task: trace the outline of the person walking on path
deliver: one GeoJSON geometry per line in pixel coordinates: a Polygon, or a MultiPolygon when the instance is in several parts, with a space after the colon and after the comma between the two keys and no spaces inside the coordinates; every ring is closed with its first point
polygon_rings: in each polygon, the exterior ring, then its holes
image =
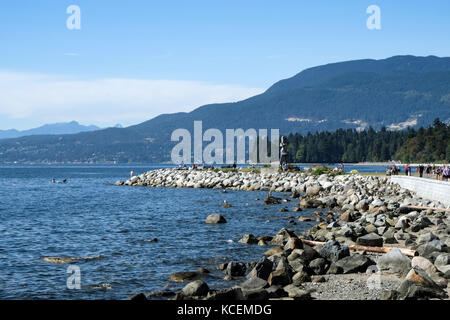
{"type": "Polygon", "coordinates": [[[419,175],[422,179],[424,170],[424,165],[422,164],[420,164],[419,167],[419,175]]]}
{"type": "Polygon", "coordinates": [[[405,175],[408,176],[409,170],[409,168],[408,163],[405,167],[405,175]]]}
{"type": "Polygon", "coordinates": [[[441,179],[441,168],[438,166],[437,165],[436,172],[436,179],[439,180],[441,179]]]}
{"type": "Polygon", "coordinates": [[[443,171],[443,179],[441,180],[446,181],[448,181],[450,178],[450,170],[448,166],[449,165],[445,165],[443,171]]]}

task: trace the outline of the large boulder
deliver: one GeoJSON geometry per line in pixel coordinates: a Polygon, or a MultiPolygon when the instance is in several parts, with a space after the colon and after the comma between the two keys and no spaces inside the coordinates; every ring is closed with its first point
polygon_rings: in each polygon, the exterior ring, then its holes
{"type": "Polygon", "coordinates": [[[264,280],[267,280],[269,276],[273,269],[273,262],[267,258],[266,257],[262,257],[256,264],[254,268],[252,269],[248,275],[248,278],[255,277],[257,277],[264,280]]]}
{"type": "Polygon", "coordinates": [[[268,283],[266,280],[256,277],[251,277],[241,284],[240,285],[243,291],[258,290],[268,287],[268,283]]]}
{"type": "Polygon", "coordinates": [[[313,185],[308,187],[307,186],[306,193],[309,196],[315,196],[319,194],[323,189],[320,185],[313,185]]]}
{"type": "Polygon", "coordinates": [[[401,275],[406,275],[411,268],[411,260],[402,253],[399,249],[395,248],[382,256],[378,259],[377,265],[379,269],[394,273],[397,273],[401,275]]]}
{"type": "Polygon", "coordinates": [[[344,258],[335,262],[335,265],[342,268],[344,274],[352,273],[365,272],[369,266],[375,264],[373,261],[365,256],[358,254],[354,254],[352,255],[344,258]]]}
{"type": "Polygon", "coordinates": [[[228,222],[226,220],[222,215],[218,214],[210,214],[206,219],[206,223],[209,224],[220,224],[228,222]]]}
{"type": "Polygon", "coordinates": [[[277,285],[285,286],[291,283],[292,283],[292,279],[288,272],[282,269],[278,269],[274,271],[269,275],[268,282],[270,286],[277,285]]]}
{"type": "Polygon", "coordinates": [[[182,294],[187,297],[198,296],[205,296],[207,295],[209,291],[209,287],[208,286],[204,281],[200,280],[196,280],[187,284],[182,290],[182,294]]]}
{"type": "Polygon", "coordinates": [[[411,264],[412,267],[418,267],[423,270],[431,277],[436,274],[437,270],[436,268],[431,261],[426,258],[418,256],[417,256],[412,259],[411,264]]]}
{"type": "Polygon", "coordinates": [[[450,271],[450,254],[446,253],[442,253],[436,257],[434,264],[439,271],[447,275],[450,271]]]}
{"type": "Polygon", "coordinates": [[[411,269],[405,278],[399,286],[397,290],[398,294],[397,295],[398,299],[411,299],[436,298],[440,298],[442,299],[447,298],[447,293],[429,277],[427,273],[423,270],[417,267],[411,269]]]}
{"type": "Polygon", "coordinates": [[[383,246],[383,238],[375,233],[370,233],[368,234],[358,238],[356,242],[359,245],[376,247],[380,247],[383,246]]]}
{"type": "Polygon", "coordinates": [[[429,242],[425,243],[421,245],[417,248],[417,252],[418,252],[420,256],[427,257],[428,257],[434,252],[441,252],[443,247],[442,243],[440,240],[436,239],[429,242]]]}
{"type": "Polygon", "coordinates": [[[349,249],[347,245],[343,245],[337,241],[333,240],[329,240],[331,241],[327,241],[325,245],[319,250],[319,254],[323,257],[329,261],[333,262],[341,259],[345,257],[350,255],[350,253],[349,249]]]}

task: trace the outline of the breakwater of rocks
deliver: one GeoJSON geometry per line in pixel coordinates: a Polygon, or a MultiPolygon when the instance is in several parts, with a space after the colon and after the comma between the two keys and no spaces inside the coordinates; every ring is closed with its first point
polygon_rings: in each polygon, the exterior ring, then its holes
{"type": "MultiPolygon", "coordinates": [[[[316,211],[309,217],[296,217],[300,221],[317,221],[316,225],[301,234],[296,234],[290,229],[283,229],[274,235],[255,235],[251,233],[242,236],[240,243],[244,245],[267,245],[271,247],[259,261],[230,261],[217,266],[224,274],[224,281],[232,279],[239,280],[240,284],[225,290],[214,290],[207,286],[208,272],[181,272],[171,276],[170,281],[188,283],[181,291],[158,293],[176,299],[262,300],[274,299],[398,299],[448,298],[450,271],[450,242],[449,238],[450,212],[442,203],[421,198],[384,177],[353,175],[312,175],[294,172],[278,173],[234,172],[162,169],[149,172],[115,184],[133,186],[191,188],[208,188],[242,190],[261,190],[291,193],[290,197],[298,198],[298,206],[294,211],[317,208],[328,209],[330,212],[316,211]],[[376,252],[381,247],[385,253],[376,252]]],[[[274,205],[281,203],[282,199],[272,196],[270,191],[263,204],[274,205]]],[[[206,223],[227,223],[220,216],[207,217],[206,223]]],[[[137,295],[132,299],[146,299],[159,294],[137,295]]]]}

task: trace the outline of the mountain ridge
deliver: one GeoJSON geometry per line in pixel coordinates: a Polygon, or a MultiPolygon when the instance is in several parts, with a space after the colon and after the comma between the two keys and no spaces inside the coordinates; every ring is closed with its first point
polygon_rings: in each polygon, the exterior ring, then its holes
{"type": "Polygon", "coordinates": [[[426,126],[432,123],[434,119],[439,118],[445,122],[450,121],[450,57],[441,58],[436,56],[420,57],[406,55],[377,60],[365,59],[334,63],[306,69],[290,78],[278,81],[263,93],[238,102],[214,104],[201,106],[190,112],[160,115],[136,125],[121,129],[113,128],[71,135],[31,137],[0,141],[0,162],[16,161],[79,162],[161,162],[170,160],[170,151],[173,144],[170,140],[170,136],[174,129],[185,128],[192,132],[194,120],[203,121],[203,130],[214,128],[221,130],[236,128],[249,129],[278,128],[282,134],[315,132],[349,128],[363,130],[369,126],[378,129],[385,127],[401,129],[410,125],[414,127],[426,126]]]}

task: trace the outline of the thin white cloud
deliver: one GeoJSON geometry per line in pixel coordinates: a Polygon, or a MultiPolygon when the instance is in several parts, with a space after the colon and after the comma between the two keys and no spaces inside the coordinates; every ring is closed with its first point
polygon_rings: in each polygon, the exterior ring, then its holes
{"type": "Polygon", "coordinates": [[[39,119],[44,123],[61,122],[75,120],[85,123],[90,123],[104,126],[119,123],[127,125],[144,121],[163,113],[186,112],[204,104],[237,101],[261,93],[264,89],[243,87],[235,85],[218,85],[195,81],[161,80],[147,80],[123,78],[111,78],[88,80],[79,80],[61,76],[5,72],[0,72],[0,113],[12,119],[39,119]]]}

